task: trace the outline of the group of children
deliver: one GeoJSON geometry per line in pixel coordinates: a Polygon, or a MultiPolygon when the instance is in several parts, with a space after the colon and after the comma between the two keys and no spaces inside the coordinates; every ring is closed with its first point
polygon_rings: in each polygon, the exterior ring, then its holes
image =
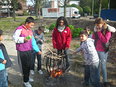
{"type": "MultiPolygon", "coordinates": [[[[82,52],[84,55],[85,68],[84,77],[84,83],[86,86],[91,85],[92,85],[95,87],[101,87],[100,80],[100,66],[101,64],[103,75],[103,81],[104,87],[107,87],[107,82],[108,84],[107,77],[106,65],[108,53],[105,48],[104,45],[109,42],[109,41],[111,37],[111,32],[115,32],[115,28],[105,23],[105,22],[102,18],[98,18],[95,20],[95,24],[94,33],[90,35],[89,33],[90,31],[88,28],[80,33],[80,39],[81,43],[79,48],[73,53],[76,53],[82,51],[82,52]]],[[[30,77],[30,73],[33,74],[34,74],[35,64],[35,59],[37,56],[38,64],[37,69],[40,74],[44,74],[43,73],[41,69],[41,59],[42,49],[42,45],[44,41],[44,36],[43,31],[44,33],[44,27],[42,26],[37,29],[39,30],[32,31],[31,28],[35,25],[34,20],[32,17],[28,17],[25,22],[25,24],[18,27],[15,31],[13,35],[13,38],[16,44],[17,56],[18,56],[19,64],[20,65],[23,76],[24,86],[27,87],[31,87],[33,86],[29,83],[32,81],[35,81],[31,78],[30,77]]],[[[65,18],[63,17],[59,17],[56,22],[56,26],[53,31],[52,36],[52,38],[53,48],[56,49],[58,54],[63,53],[65,54],[66,62],[66,69],[68,69],[70,65],[69,59],[68,52],[70,45],[71,40],[72,38],[71,31],[65,18]]],[[[5,48],[4,45],[0,43],[0,87],[8,87],[8,85],[6,75],[5,65],[7,65],[11,66],[11,61],[10,62],[8,56],[9,55],[5,56],[7,53],[5,49],[5,53],[4,55],[4,50],[5,48]],[[10,63],[10,64],[7,64],[7,62],[10,63]]],[[[2,38],[2,32],[0,29],[0,41],[2,38]]]]}
{"type": "Polygon", "coordinates": [[[112,32],[115,32],[116,30],[115,28],[107,24],[106,23],[102,18],[97,18],[94,23],[95,23],[94,32],[92,35],[92,37],[89,36],[91,36],[88,31],[88,29],[85,29],[87,30],[81,32],[80,34],[80,38],[81,44],[79,48],[77,49],[75,53],[78,52],[82,51],[84,54],[85,69],[84,78],[84,84],[85,86],[92,85],[95,87],[109,87],[110,84],[109,83],[107,80],[107,71],[106,67],[108,54],[108,44],[110,39],[112,35],[112,32]],[[103,81],[103,85],[100,84],[100,68],[102,72],[103,81]]]}

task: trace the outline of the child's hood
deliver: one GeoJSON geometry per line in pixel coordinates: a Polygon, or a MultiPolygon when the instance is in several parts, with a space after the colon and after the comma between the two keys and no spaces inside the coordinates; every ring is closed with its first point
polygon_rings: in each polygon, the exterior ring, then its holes
{"type": "Polygon", "coordinates": [[[90,42],[94,43],[94,39],[90,38],[88,38],[87,41],[87,43],[92,43],[90,42]]]}
{"type": "Polygon", "coordinates": [[[112,32],[116,32],[116,29],[113,27],[107,24],[108,28],[108,31],[112,32]]]}

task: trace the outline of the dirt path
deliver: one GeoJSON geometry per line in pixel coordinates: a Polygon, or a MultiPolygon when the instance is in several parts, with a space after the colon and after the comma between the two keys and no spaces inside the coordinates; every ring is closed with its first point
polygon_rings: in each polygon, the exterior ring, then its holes
{"type": "MultiPolygon", "coordinates": [[[[44,74],[42,75],[38,75],[40,74],[36,71],[35,70],[34,80],[35,80],[33,84],[32,82],[33,87],[82,87],[83,75],[83,70],[84,72],[83,67],[82,56],[79,55],[75,58],[74,56],[71,60],[70,58],[71,64],[71,68],[70,72],[64,74],[64,75],[57,79],[51,79],[53,78],[47,79],[46,78],[46,71],[44,66],[43,68],[44,74]]],[[[13,63],[13,66],[10,68],[8,70],[9,75],[10,87],[23,87],[22,82],[22,76],[20,72],[19,65],[18,67],[17,53],[15,49],[15,44],[12,40],[12,37],[10,35],[6,35],[4,36],[4,40],[3,42],[5,45],[8,51],[8,53],[13,63]]],[[[113,61],[109,61],[111,62],[108,62],[108,73],[109,77],[108,77],[109,79],[107,80],[111,81],[114,86],[110,86],[112,87],[116,87],[116,65],[113,61]]],[[[45,46],[43,46],[44,48],[43,52],[44,54],[46,50],[47,51],[45,48],[45,46]]],[[[47,44],[43,44],[47,46],[47,47],[51,47],[51,46],[47,44]]],[[[45,62],[45,61],[43,58],[43,66],[45,62]]],[[[72,46],[73,46],[75,41],[73,41],[72,46]]],[[[71,56],[72,58],[72,55],[71,56]]]]}

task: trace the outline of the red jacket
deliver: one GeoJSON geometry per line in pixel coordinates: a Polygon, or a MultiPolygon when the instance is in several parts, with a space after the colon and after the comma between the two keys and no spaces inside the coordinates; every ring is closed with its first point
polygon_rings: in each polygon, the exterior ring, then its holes
{"type": "Polygon", "coordinates": [[[53,47],[59,50],[63,49],[68,48],[70,47],[70,43],[72,38],[70,29],[71,28],[67,27],[61,32],[59,32],[58,29],[54,28],[52,35],[52,39],[53,47]]]}

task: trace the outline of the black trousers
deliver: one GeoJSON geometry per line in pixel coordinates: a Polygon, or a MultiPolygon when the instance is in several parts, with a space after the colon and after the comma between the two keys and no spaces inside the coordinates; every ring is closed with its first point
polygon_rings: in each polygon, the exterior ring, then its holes
{"type": "MultiPolygon", "coordinates": [[[[32,59],[31,66],[31,70],[34,70],[35,68],[35,60],[37,56],[37,69],[38,71],[41,70],[41,63],[42,55],[40,55],[34,52],[32,52],[32,59]]],[[[42,51],[41,48],[40,51],[42,51]]]]}
{"type": "Polygon", "coordinates": [[[70,63],[69,62],[69,58],[68,51],[70,50],[57,50],[57,54],[60,55],[58,54],[64,53],[65,54],[66,64],[66,68],[69,67],[70,63]]]}
{"type": "Polygon", "coordinates": [[[21,62],[22,69],[23,77],[24,82],[28,82],[29,80],[30,71],[32,58],[32,53],[31,52],[33,51],[25,51],[21,52],[23,51],[18,51],[19,57],[19,58],[21,62]]]}

